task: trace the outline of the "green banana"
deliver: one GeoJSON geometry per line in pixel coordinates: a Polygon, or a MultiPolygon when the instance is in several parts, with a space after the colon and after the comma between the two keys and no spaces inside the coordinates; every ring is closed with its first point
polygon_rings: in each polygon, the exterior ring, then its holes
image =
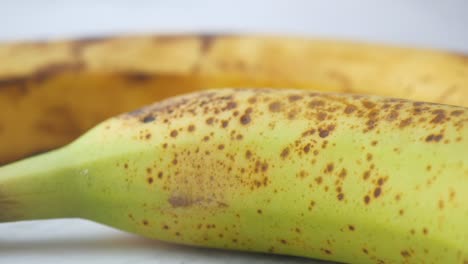
{"type": "Polygon", "coordinates": [[[221,89],[178,96],[105,121],[68,146],[0,168],[0,222],[48,218],[81,217],[156,239],[191,245],[292,255],[352,263],[468,263],[468,122],[468,108],[379,97],[290,90],[246,89],[221,89]]]}

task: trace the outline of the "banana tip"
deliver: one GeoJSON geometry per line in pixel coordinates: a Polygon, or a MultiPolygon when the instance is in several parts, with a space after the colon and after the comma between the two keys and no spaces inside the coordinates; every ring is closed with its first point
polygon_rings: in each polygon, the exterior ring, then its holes
{"type": "Polygon", "coordinates": [[[0,187],[0,222],[6,222],[11,221],[15,219],[14,215],[12,215],[12,210],[16,205],[17,207],[18,202],[4,194],[0,187]]]}

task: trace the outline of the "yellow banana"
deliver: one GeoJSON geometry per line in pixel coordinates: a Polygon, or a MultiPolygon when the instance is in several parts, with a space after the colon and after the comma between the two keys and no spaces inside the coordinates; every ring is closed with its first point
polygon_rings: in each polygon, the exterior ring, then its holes
{"type": "Polygon", "coordinates": [[[63,217],[82,217],[145,236],[189,245],[294,255],[352,263],[468,263],[468,108],[410,101],[382,97],[311,92],[301,90],[221,89],[179,96],[105,121],[68,146],[0,168],[0,221],[9,221],[63,217]]]}
{"type": "Polygon", "coordinates": [[[0,163],[4,163],[39,152],[64,145],[104,119],[173,95],[209,88],[230,87],[286,87],[316,90],[379,95],[464,106],[468,106],[468,60],[466,56],[452,53],[335,41],[280,37],[242,36],[141,36],[30,43],[0,44],[0,163]]]}

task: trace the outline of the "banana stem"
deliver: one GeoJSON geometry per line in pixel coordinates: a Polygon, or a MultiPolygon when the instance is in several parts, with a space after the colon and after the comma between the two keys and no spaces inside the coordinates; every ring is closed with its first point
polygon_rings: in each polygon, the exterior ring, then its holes
{"type": "Polygon", "coordinates": [[[63,161],[65,153],[61,150],[57,150],[51,152],[20,161],[0,168],[0,222],[54,218],[73,217],[74,206],[76,198],[76,189],[73,184],[73,171],[69,169],[71,165],[63,161]]]}

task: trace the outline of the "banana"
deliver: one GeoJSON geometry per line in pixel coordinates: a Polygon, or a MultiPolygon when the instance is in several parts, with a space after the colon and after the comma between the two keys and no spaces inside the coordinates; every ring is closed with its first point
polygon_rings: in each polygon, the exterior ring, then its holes
{"type": "Polygon", "coordinates": [[[210,88],[231,87],[280,87],[388,96],[463,106],[468,106],[468,60],[466,56],[454,53],[354,43],[343,41],[305,39],[289,37],[200,35],[196,36],[182,35],[178,36],[128,36],[61,41],[9,43],[0,45],[0,163],[7,163],[32,154],[67,144],[87,130],[107,118],[174,95],[210,88]]]}
{"type": "Polygon", "coordinates": [[[294,89],[218,89],[198,92],[170,98],[146,107],[106,120],[69,145],[53,151],[0,167],[0,222],[67,217],[80,217],[152,238],[188,245],[301,256],[350,263],[468,263],[468,108],[374,96],[314,92],[294,89]]]}

